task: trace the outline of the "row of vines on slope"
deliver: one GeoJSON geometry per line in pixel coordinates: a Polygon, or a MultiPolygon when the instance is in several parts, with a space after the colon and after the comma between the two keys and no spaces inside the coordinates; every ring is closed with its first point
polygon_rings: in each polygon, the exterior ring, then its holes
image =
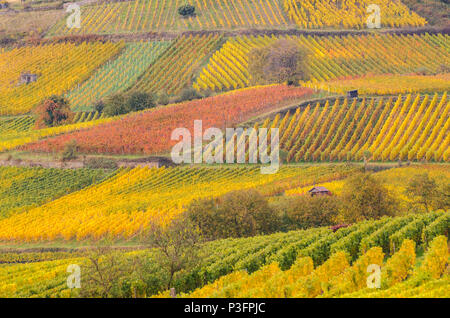
{"type": "Polygon", "coordinates": [[[442,95],[407,95],[394,98],[346,99],[342,100],[338,99],[334,102],[327,101],[324,106],[319,104],[302,108],[282,114],[278,114],[271,120],[266,121],[263,126],[279,128],[280,140],[280,149],[286,150],[288,162],[311,161],[360,161],[365,157],[374,161],[423,161],[442,161],[446,162],[450,160],[450,149],[449,145],[450,135],[450,106],[446,92],[442,95]]]}
{"type": "MultiPolygon", "coordinates": [[[[210,297],[228,297],[239,295],[249,297],[278,297],[351,296],[367,297],[373,295],[379,297],[401,294],[413,296],[418,293],[442,295],[442,288],[448,281],[446,270],[448,259],[447,240],[450,214],[437,212],[426,215],[419,215],[367,221],[334,232],[326,228],[318,228],[239,239],[233,238],[209,242],[203,245],[199,251],[203,261],[198,267],[180,276],[180,284],[185,286],[187,296],[210,297]],[[377,244],[385,244],[378,240],[370,248],[362,249],[361,239],[366,236],[376,238],[381,230],[387,231],[388,242],[394,236],[400,245],[396,251],[390,251],[377,244]],[[366,289],[367,267],[370,263],[382,265],[382,289],[366,289]],[[420,266],[415,266],[415,246],[423,246],[427,249],[425,257],[420,266]],[[390,255],[386,263],[383,262],[383,255],[390,255]],[[424,234],[434,233],[426,240],[424,234]]],[[[72,263],[84,266],[85,262],[82,254],[59,253],[48,255],[39,262],[29,264],[7,265],[0,266],[0,296],[5,297],[66,297],[77,296],[66,288],[67,266],[72,263]]],[[[134,253],[142,253],[151,258],[155,256],[151,251],[142,251],[134,253]]],[[[26,259],[35,260],[36,256],[28,255],[26,259]]],[[[169,297],[169,291],[158,296],[169,297]]],[[[12,255],[13,261],[18,258],[12,255]]]]}
{"type": "Polygon", "coordinates": [[[290,39],[300,44],[309,51],[308,64],[310,71],[310,79],[303,82],[313,88],[318,88],[318,83],[351,76],[361,76],[367,74],[406,74],[414,72],[420,68],[425,68],[430,72],[435,73],[440,72],[450,58],[450,36],[442,34],[425,34],[419,35],[396,35],[392,34],[331,36],[242,36],[228,39],[221,49],[213,54],[208,64],[201,72],[193,86],[198,90],[211,90],[220,91],[245,87],[251,84],[251,77],[248,58],[250,51],[254,48],[260,48],[268,45],[280,39],[290,39]]]}
{"type": "Polygon", "coordinates": [[[81,14],[80,28],[68,28],[64,18],[50,30],[49,35],[76,34],[99,34],[122,33],[131,33],[170,30],[212,30],[245,27],[254,27],[258,28],[287,26],[291,24],[285,15],[282,6],[278,0],[197,0],[190,1],[196,8],[196,16],[182,18],[176,10],[185,2],[181,0],[137,0],[129,2],[119,2],[113,3],[105,2],[101,4],[82,7],[81,14]]]}
{"type": "Polygon", "coordinates": [[[60,95],[89,78],[92,73],[101,65],[118,54],[125,44],[121,42],[84,42],[80,44],[66,43],[45,44],[36,46],[27,46],[16,48],[0,53],[0,95],[0,115],[12,115],[26,113],[45,98],[51,95],[60,95]],[[37,81],[26,84],[20,82],[22,71],[37,75],[37,81]]]}
{"type": "MultiPolygon", "coordinates": [[[[26,213],[14,214],[0,221],[0,240],[23,241],[31,241],[63,239],[68,240],[74,239],[81,240],[90,238],[99,239],[108,236],[115,238],[132,238],[146,228],[151,220],[158,220],[163,223],[169,221],[183,211],[183,207],[196,198],[213,197],[219,196],[234,190],[264,187],[284,179],[295,179],[313,184],[318,172],[315,167],[294,168],[282,167],[276,175],[262,175],[258,167],[247,168],[241,167],[221,169],[207,168],[137,168],[130,170],[122,170],[107,180],[34,208],[27,209],[26,213]]],[[[333,179],[338,171],[346,172],[347,168],[343,166],[337,169],[328,170],[328,178],[333,179]]]]}

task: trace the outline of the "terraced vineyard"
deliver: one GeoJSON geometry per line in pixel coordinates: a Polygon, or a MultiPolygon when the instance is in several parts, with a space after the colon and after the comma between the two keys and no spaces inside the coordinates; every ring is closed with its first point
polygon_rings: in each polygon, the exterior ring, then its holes
{"type": "Polygon", "coordinates": [[[79,262],[79,259],[65,259],[61,260],[44,262],[38,262],[33,264],[9,265],[0,265],[0,276],[2,283],[0,287],[0,297],[4,298],[9,297],[70,297],[71,291],[65,283],[67,278],[67,267],[71,264],[79,262]]]}
{"type": "Polygon", "coordinates": [[[116,59],[105,64],[92,75],[89,79],[73,89],[66,95],[71,104],[72,109],[79,111],[82,110],[92,110],[94,103],[114,93],[121,92],[132,86],[151,64],[153,64],[171,42],[165,41],[163,42],[146,42],[128,43],[126,47],[116,59]]]}
{"type": "MultiPolygon", "coordinates": [[[[450,35],[443,0],[82,0],[73,4],[62,0],[0,0],[0,298],[179,298],[185,312],[216,313],[215,305],[195,306],[190,298],[258,298],[449,297],[450,153],[450,35]]],[[[179,317],[183,309],[169,300],[153,300],[151,305],[179,317]]],[[[242,304],[240,312],[253,313],[249,303],[242,304]]],[[[267,313],[277,311],[267,299],[267,313]]]]}
{"type": "Polygon", "coordinates": [[[407,95],[403,97],[391,98],[341,100],[337,99],[335,103],[327,101],[321,108],[319,104],[286,113],[283,117],[279,115],[270,122],[264,123],[268,127],[278,127],[280,131],[280,145],[287,153],[287,162],[312,161],[325,161],[362,160],[365,155],[369,159],[376,161],[384,161],[409,160],[413,161],[428,160],[449,162],[449,128],[450,120],[449,116],[450,104],[447,99],[447,93],[441,95],[407,95]]]}
{"type": "Polygon", "coordinates": [[[60,126],[46,128],[34,130],[12,131],[8,131],[0,135],[0,151],[3,152],[9,150],[11,150],[29,143],[35,142],[39,140],[47,137],[54,136],[75,131],[79,131],[85,129],[109,122],[118,118],[103,118],[95,120],[81,122],[60,126]]]}
{"type": "Polygon", "coordinates": [[[94,183],[102,181],[110,173],[100,170],[74,170],[52,169],[34,168],[0,167],[0,219],[22,212],[29,208],[36,206],[67,194],[71,192],[77,191],[94,183]]]}
{"type": "Polygon", "coordinates": [[[133,89],[156,93],[163,92],[169,94],[178,94],[184,87],[192,85],[192,79],[198,66],[202,64],[203,60],[214,51],[221,41],[221,36],[211,34],[203,36],[182,36],[175,41],[154,64],[150,66],[133,87],[133,89]]]}
{"type": "Polygon", "coordinates": [[[405,74],[413,72],[420,68],[425,68],[432,72],[438,72],[443,64],[444,66],[450,58],[450,36],[441,34],[403,35],[384,34],[386,35],[342,36],[326,37],[310,36],[285,36],[281,37],[271,36],[243,36],[229,39],[212,57],[207,65],[201,72],[193,86],[198,90],[211,90],[220,91],[245,87],[251,84],[251,79],[248,68],[248,53],[254,48],[263,47],[281,38],[291,39],[299,43],[310,52],[308,63],[311,75],[310,81],[306,81],[307,86],[317,88],[316,82],[321,82],[358,75],[391,73],[396,74],[405,74]]]}
{"type": "Polygon", "coordinates": [[[2,75],[0,79],[0,115],[15,115],[29,112],[35,106],[45,98],[54,95],[60,95],[88,78],[96,68],[115,56],[123,47],[125,43],[119,42],[114,43],[110,42],[103,43],[99,42],[85,42],[81,44],[69,43],[62,43],[32,46],[25,46],[0,53],[0,71],[2,75]],[[37,81],[27,84],[20,84],[20,75],[23,71],[38,75],[37,81]]]}
{"type": "Polygon", "coordinates": [[[256,0],[196,0],[192,1],[196,8],[197,14],[193,17],[184,18],[179,15],[177,10],[184,2],[180,0],[138,0],[124,3],[120,2],[87,6],[82,8],[81,28],[68,29],[64,18],[50,30],[49,34],[53,35],[70,34],[134,33],[161,30],[211,30],[246,27],[252,27],[261,28],[286,26],[290,24],[284,13],[281,5],[278,0],[270,0],[266,1],[256,0]]]}
{"type": "Polygon", "coordinates": [[[22,116],[20,117],[10,117],[12,118],[6,117],[0,118],[0,132],[2,135],[4,134],[21,132],[30,130],[34,124],[34,118],[31,116],[22,116]]]}
{"type": "MultiPolygon", "coordinates": [[[[314,268],[313,263],[310,257],[298,257],[290,269],[282,271],[277,263],[272,263],[250,274],[244,271],[238,271],[223,277],[212,284],[199,289],[189,294],[183,294],[182,297],[194,298],[215,297],[227,298],[290,297],[353,297],[375,292],[367,287],[365,272],[369,264],[383,265],[384,255],[380,247],[374,247],[362,255],[351,265],[348,260],[348,254],[342,251],[338,251],[322,264],[314,268]]],[[[404,240],[401,249],[388,259],[385,266],[385,270],[382,274],[382,281],[383,291],[376,291],[382,295],[388,295],[400,291],[396,285],[400,283],[413,271],[413,277],[403,283],[403,288],[408,285],[421,284],[426,285],[410,294],[431,294],[435,297],[445,297],[445,286],[448,282],[448,275],[444,275],[448,254],[446,247],[446,236],[440,236],[434,242],[425,257],[425,264],[414,269],[416,256],[414,242],[410,240],[404,240]],[[437,262],[436,255],[444,255],[437,269],[429,266],[429,262],[437,262]],[[419,276],[427,274],[435,277],[421,280],[419,276]]],[[[405,294],[405,289],[401,289],[401,294],[405,294]]],[[[166,294],[162,296],[168,297],[170,295],[166,294]]]]}
{"type": "MultiPolygon", "coordinates": [[[[50,241],[61,238],[68,240],[74,239],[83,240],[90,238],[99,239],[107,235],[118,238],[132,238],[148,225],[151,219],[168,222],[183,210],[183,206],[196,198],[218,196],[234,190],[268,186],[275,181],[302,177],[296,182],[306,182],[313,183],[317,175],[317,170],[313,168],[283,168],[275,175],[261,175],[259,167],[245,168],[212,169],[206,168],[165,168],[157,169],[140,168],[120,170],[115,176],[103,182],[73,193],[33,209],[28,209],[27,213],[15,214],[6,219],[0,220],[0,240],[50,241]]],[[[335,169],[329,172],[329,179],[335,178],[335,169]]],[[[345,172],[348,168],[342,167],[341,171],[345,172]]]]}
{"type": "Polygon", "coordinates": [[[325,28],[333,27],[338,28],[353,28],[358,29],[365,28],[368,15],[367,8],[370,4],[378,5],[382,13],[381,26],[391,28],[411,26],[416,27],[425,25],[428,21],[411,11],[402,2],[389,0],[366,1],[354,0],[340,4],[328,0],[317,2],[312,1],[282,0],[194,0],[190,2],[196,7],[196,15],[184,18],[177,14],[177,9],[184,3],[180,0],[136,0],[125,3],[120,2],[95,4],[82,7],[81,28],[68,28],[64,18],[60,21],[50,30],[49,35],[82,34],[135,33],[153,31],[180,30],[209,30],[247,28],[284,28],[296,25],[302,29],[325,28]]]}
{"type": "Polygon", "coordinates": [[[389,27],[393,28],[397,27],[412,26],[416,27],[425,25],[427,21],[412,11],[400,1],[382,0],[373,1],[363,0],[352,0],[341,2],[327,0],[318,2],[309,0],[304,1],[294,0],[283,0],[283,5],[290,18],[299,26],[306,29],[313,28],[331,27],[364,29],[367,25],[369,5],[375,4],[379,7],[381,14],[380,23],[381,27],[389,27]]]}
{"type": "MultiPolygon", "coordinates": [[[[129,115],[117,120],[111,119],[103,119],[99,121],[111,120],[110,124],[100,125],[95,128],[64,135],[33,144],[28,145],[23,149],[41,152],[60,152],[69,140],[76,140],[80,152],[89,153],[112,153],[116,154],[133,153],[157,154],[169,151],[177,142],[171,139],[172,130],[181,127],[192,128],[195,120],[202,118],[204,127],[222,127],[226,124],[236,124],[281,106],[292,103],[307,97],[311,94],[311,90],[298,87],[290,87],[283,85],[273,85],[232,92],[208,98],[162,107],[129,115]]],[[[95,121],[84,123],[92,127],[96,125],[95,121]]]]}
{"type": "MultiPolygon", "coordinates": [[[[381,183],[396,197],[405,202],[410,202],[412,199],[405,195],[406,191],[406,187],[411,177],[417,174],[428,174],[438,185],[442,186],[448,183],[450,179],[450,172],[445,165],[436,165],[426,165],[403,167],[394,169],[390,169],[376,173],[372,176],[381,183]]],[[[345,178],[336,178],[335,180],[323,182],[318,180],[317,186],[324,186],[335,194],[340,195],[345,187],[345,178]]],[[[287,195],[299,195],[306,194],[310,187],[306,186],[299,186],[301,187],[292,188],[284,192],[287,195]]]]}
{"type": "MultiPolygon", "coordinates": [[[[180,296],[201,297],[230,297],[234,296],[255,297],[284,297],[291,296],[315,297],[324,292],[323,297],[350,296],[356,293],[368,295],[375,293],[381,296],[392,293],[432,293],[443,298],[445,294],[443,287],[449,279],[444,269],[449,257],[446,242],[450,217],[448,213],[439,212],[424,216],[418,215],[399,218],[384,218],[378,221],[368,221],[334,232],[326,228],[318,228],[249,238],[220,240],[207,243],[202,247],[200,253],[206,257],[203,264],[189,273],[184,273],[180,280],[193,282],[186,289],[199,289],[180,296]],[[365,289],[366,277],[366,268],[368,264],[382,264],[382,290],[365,289]],[[424,246],[427,250],[421,265],[415,265],[415,246],[424,246]],[[383,244],[389,244],[394,238],[402,245],[396,252],[384,249],[383,244]],[[361,243],[362,236],[369,236],[374,245],[367,250],[363,249],[361,243]],[[386,241],[377,241],[378,233],[386,233],[386,241]],[[317,284],[317,280],[328,283],[329,288],[322,290],[322,284],[317,284]],[[310,282],[314,288],[305,289],[303,285],[310,282]],[[404,289],[407,285],[414,285],[414,290],[404,289]],[[391,256],[383,264],[383,255],[391,256]]],[[[76,292],[70,292],[65,285],[65,274],[68,264],[78,264],[84,267],[85,261],[82,255],[74,255],[71,259],[67,252],[53,256],[55,260],[23,265],[3,265],[0,269],[1,282],[0,289],[3,297],[25,297],[50,295],[54,297],[65,297],[76,296],[76,292]],[[23,283],[24,276],[31,273],[33,278],[23,283]]],[[[152,251],[143,251],[137,253],[147,253],[146,257],[155,257],[152,251]]],[[[164,292],[157,297],[168,297],[170,292],[164,292]]]]}
{"type": "Polygon", "coordinates": [[[415,75],[368,75],[361,77],[346,79],[338,79],[318,84],[316,83],[305,83],[305,86],[312,87],[342,94],[350,90],[357,89],[362,94],[373,94],[382,95],[397,94],[436,92],[443,92],[448,91],[450,84],[450,76],[448,73],[431,76],[415,75]]]}

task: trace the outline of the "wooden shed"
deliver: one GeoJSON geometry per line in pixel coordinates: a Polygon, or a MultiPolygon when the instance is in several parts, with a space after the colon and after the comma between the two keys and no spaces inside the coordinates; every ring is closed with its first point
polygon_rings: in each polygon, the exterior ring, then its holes
{"type": "Polygon", "coordinates": [[[349,90],[351,91],[347,91],[347,97],[350,98],[357,98],[358,96],[358,90],[349,90]]]}
{"type": "Polygon", "coordinates": [[[28,72],[24,72],[20,74],[20,80],[19,84],[28,84],[32,82],[36,82],[37,80],[37,74],[33,74],[28,72]]]}
{"type": "Polygon", "coordinates": [[[322,186],[316,186],[314,187],[307,192],[312,196],[312,197],[318,195],[332,195],[331,191],[326,188],[322,186]]]}

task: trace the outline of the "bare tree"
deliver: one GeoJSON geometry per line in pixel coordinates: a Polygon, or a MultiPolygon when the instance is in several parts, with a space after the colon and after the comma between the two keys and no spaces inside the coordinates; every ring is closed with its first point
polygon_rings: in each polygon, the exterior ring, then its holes
{"type": "Polygon", "coordinates": [[[82,273],[82,287],[80,291],[80,297],[101,297],[103,298],[112,297],[112,289],[117,285],[120,278],[128,274],[131,269],[124,262],[120,251],[115,250],[108,244],[106,245],[98,246],[89,253],[87,257],[88,262],[85,267],[82,273]]]}
{"type": "Polygon", "coordinates": [[[252,79],[253,84],[282,83],[297,84],[299,80],[304,80],[309,78],[309,71],[307,62],[308,50],[292,40],[281,39],[267,46],[260,48],[256,48],[250,51],[249,58],[249,69],[252,79]]]}
{"type": "Polygon", "coordinates": [[[194,226],[185,215],[183,215],[173,220],[165,227],[161,225],[162,222],[155,221],[150,224],[147,236],[147,241],[149,246],[157,249],[159,255],[156,260],[162,268],[166,269],[168,273],[169,279],[167,284],[167,288],[171,288],[173,283],[174,277],[176,273],[182,270],[187,270],[195,266],[201,261],[198,253],[200,245],[202,241],[202,236],[198,227],[194,226]]]}

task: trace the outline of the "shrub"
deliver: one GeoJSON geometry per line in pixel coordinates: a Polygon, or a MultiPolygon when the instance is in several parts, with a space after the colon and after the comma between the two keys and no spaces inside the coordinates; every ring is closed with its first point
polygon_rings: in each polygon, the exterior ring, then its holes
{"type": "Polygon", "coordinates": [[[308,55],[308,50],[292,40],[281,39],[271,44],[261,48],[256,48],[250,51],[249,56],[249,71],[254,85],[274,83],[287,83],[290,85],[296,85],[301,80],[305,80],[309,78],[309,73],[307,61],[308,55]]]}
{"type": "Polygon", "coordinates": [[[77,157],[77,152],[78,148],[77,144],[75,140],[71,140],[73,141],[67,143],[64,148],[63,153],[62,151],[61,157],[62,161],[66,161],[76,159],[77,157]]]}
{"type": "Polygon", "coordinates": [[[101,100],[97,101],[94,105],[94,110],[100,113],[102,113],[104,109],[105,105],[105,103],[101,100]]]}
{"type": "Polygon", "coordinates": [[[190,101],[196,99],[198,99],[202,97],[195,89],[191,88],[186,88],[182,90],[178,99],[177,98],[177,102],[190,101]]]}
{"type": "Polygon", "coordinates": [[[48,98],[35,108],[33,112],[36,118],[36,127],[39,128],[48,127],[52,127],[65,124],[71,122],[75,114],[70,110],[69,102],[63,97],[54,95],[48,98]]]}
{"type": "Polygon", "coordinates": [[[374,264],[381,266],[383,262],[384,257],[384,253],[380,247],[373,247],[355,261],[351,267],[346,269],[342,275],[336,276],[331,279],[331,287],[327,296],[336,296],[336,295],[354,292],[363,288],[366,287],[367,281],[367,269],[369,265],[374,264]]]}
{"type": "Polygon", "coordinates": [[[178,12],[181,16],[186,17],[195,16],[195,7],[191,5],[186,3],[186,4],[181,6],[178,8],[178,12]]]}
{"type": "Polygon", "coordinates": [[[142,92],[135,91],[131,92],[127,95],[127,104],[129,111],[139,111],[150,108],[154,107],[156,105],[154,96],[151,94],[146,93],[142,92]]]}
{"type": "Polygon", "coordinates": [[[351,178],[347,179],[341,197],[342,202],[340,216],[343,222],[352,223],[362,221],[368,219],[377,219],[385,215],[394,215],[397,208],[397,203],[394,198],[382,184],[368,174],[359,174],[351,178]]]}
{"type": "Polygon", "coordinates": [[[110,96],[106,98],[104,107],[104,111],[105,115],[110,116],[115,116],[128,113],[128,109],[126,105],[126,98],[124,94],[122,93],[118,93],[110,96]]]}
{"type": "Polygon", "coordinates": [[[170,99],[167,93],[164,93],[160,94],[160,95],[158,99],[158,104],[161,105],[166,105],[170,103],[170,99]]]}
{"type": "Polygon", "coordinates": [[[413,201],[424,206],[427,212],[430,212],[432,207],[433,203],[438,195],[438,189],[435,180],[429,177],[428,173],[413,175],[406,188],[406,193],[413,201]]]}
{"type": "Polygon", "coordinates": [[[154,107],[156,105],[154,99],[154,95],[142,92],[133,91],[128,93],[119,93],[109,96],[105,101],[103,110],[106,116],[115,116],[124,114],[135,111],[138,111],[154,107]]]}
{"type": "Polygon", "coordinates": [[[1,35],[0,38],[0,46],[6,46],[11,45],[17,42],[17,39],[16,39],[10,35],[1,35]]]}
{"type": "Polygon", "coordinates": [[[312,227],[327,226],[335,224],[335,219],[339,211],[339,202],[336,197],[328,196],[318,196],[312,197],[304,195],[304,196],[289,197],[282,200],[273,206],[284,221],[284,229],[287,230],[304,229],[312,227]]]}
{"type": "Polygon", "coordinates": [[[260,193],[255,190],[248,190],[246,191],[234,191],[215,199],[205,199],[193,201],[187,208],[187,214],[190,220],[199,227],[205,237],[209,239],[217,239],[231,237],[245,237],[271,233],[276,231],[279,227],[280,223],[275,213],[269,206],[267,201],[260,193]]]}

